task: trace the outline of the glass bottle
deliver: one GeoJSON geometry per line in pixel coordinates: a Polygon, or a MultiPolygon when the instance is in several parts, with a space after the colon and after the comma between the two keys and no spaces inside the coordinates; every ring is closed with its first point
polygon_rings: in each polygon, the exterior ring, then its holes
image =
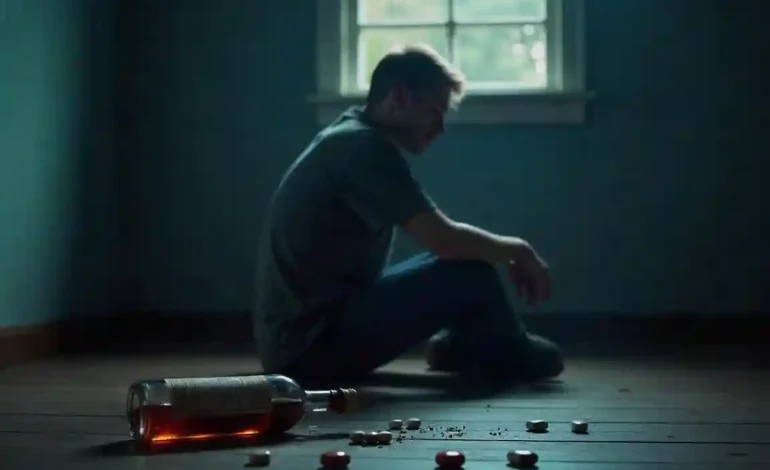
{"type": "Polygon", "coordinates": [[[255,437],[267,433],[282,433],[292,428],[309,412],[345,413],[357,409],[357,391],[353,389],[337,389],[322,391],[305,391],[294,379],[281,375],[242,376],[207,378],[159,379],[134,382],[129,388],[126,405],[126,414],[131,438],[148,444],[156,444],[195,440],[207,440],[221,438],[255,437]]]}

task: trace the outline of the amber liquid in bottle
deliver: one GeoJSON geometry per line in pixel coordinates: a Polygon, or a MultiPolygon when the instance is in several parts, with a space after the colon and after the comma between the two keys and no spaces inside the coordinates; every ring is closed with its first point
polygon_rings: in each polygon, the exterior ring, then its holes
{"type": "Polygon", "coordinates": [[[221,413],[211,410],[207,413],[187,412],[174,406],[174,400],[168,401],[167,388],[162,381],[138,382],[130,386],[127,404],[127,416],[132,437],[147,444],[159,444],[188,441],[204,441],[227,438],[251,438],[269,433],[282,433],[292,429],[308,412],[320,412],[345,413],[350,406],[356,407],[357,392],[352,389],[341,389],[322,391],[304,391],[293,379],[278,375],[263,376],[270,387],[265,397],[265,389],[261,388],[262,398],[270,401],[270,406],[263,411],[221,413]],[[153,399],[147,390],[159,392],[153,399]]]}
{"type": "Polygon", "coordinates": [[[304,417],[305,407],[300,399],[280,399],[273,402],[273,409],[271,413],[252,413],[229,415],[197,416],[177,417],[172,407],[160,405],[150,405],[132,411],[132,418],[136,423],[143,419],[143,425],[147,427],[149,442],[158,443],[186,440],[204,440],[229,437],[235,438],[240,437],[245,438],[259,436],[268,432],[275,433],[285,432],[292,428],[304,417]]]}

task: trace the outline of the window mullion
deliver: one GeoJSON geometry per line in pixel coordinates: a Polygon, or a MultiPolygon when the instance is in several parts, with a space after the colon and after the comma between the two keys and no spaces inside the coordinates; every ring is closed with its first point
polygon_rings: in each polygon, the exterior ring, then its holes
{"type": "Polygon", "coordinates": [[[358,0],[342,0],[344,5],[342,25],[343,34],[342,35],[343,40],[347,47],[345,49],[345,57],[342,58],[342,68],[341,75],[344,81],[342,86],[345,93],[349,93],[358,90],[359,48],[359,43],[360,29],[358,23],[358,0]]]}
{"type": "Polygon", "coordinates": [[[546,37],[546,56],[547,78],[547,87],[550,89],[560,89],[563,87],[562,74],[563,73],[561,61],[563,48],[563,36],[561,31],[563,18],[561,0],[546,0],[546,19],[545,23],[546,37]]]}
{"type": "Polygon", "coordinates": [[[454,0],[446,0],[447,2],[448,20],[446,26],[448,59],[453,64],[457,65],[455,50],[456,36],[456,25],[454,11],[454,0]]]}

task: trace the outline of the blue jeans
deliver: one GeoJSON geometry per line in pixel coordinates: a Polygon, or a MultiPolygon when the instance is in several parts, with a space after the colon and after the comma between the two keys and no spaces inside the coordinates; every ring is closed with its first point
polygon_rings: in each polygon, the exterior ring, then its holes
{"type": "Polygon", "coordinates": [[[547,345],[545,354],[542,345],[533,349],[531,339],[519,317],[512,309],[497,270],[490,264],[478,261],[441,259],[426,253],[388,267],[374,284],[352,295],[328,314],[332,318],[326,332],[310,350],[285,372],[296,377],[335,378],[362,376],[393,360],[442,331],[445,344],[444,352],[453,370],[508,375],[557,375],[561,370],[561,357],[555,345],[547,345]],[[549,364],[537,364],[546,356],[549,364]]]}

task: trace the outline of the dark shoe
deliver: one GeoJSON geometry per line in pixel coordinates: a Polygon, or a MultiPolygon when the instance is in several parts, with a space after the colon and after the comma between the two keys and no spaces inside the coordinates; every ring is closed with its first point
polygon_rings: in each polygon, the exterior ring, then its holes
{"type": "Polygon", "coordinates": [[[426,348],[426,361],[430,370],[440,372],[455,372],[460,368],[458,363],[459,359],[454,352],[457,349],[453,347],[453,335],[447,330],[443,330],[431,337],[427,343],[426,348]]]}
{"type": "Polygon", "coordinates": [[[527,333],[527,343],[523,349],[523,355],[522,372],[532,380],[537,380],[554,378],[558,376],[563,372],[565,367],[562,352],[560,348],[556,343],[541,336],[527,333]]]}
{"type": "Polygon", "coordinates": [[[565,366],[560,348],[553,342],[541,336],[528,333],[521,341],[511,345],[501,345],[501,350],[494,361],[487,360],[483,363],[469,364],[471,357],[460,352],[454,343],[453,334],[447,331],[442,331],[433,336],[428,342],[426,350],[426,358],[430,370],[446,372],[474,373],[492,379],[535,381],[553,378],[562,373],[565,366]]]}

